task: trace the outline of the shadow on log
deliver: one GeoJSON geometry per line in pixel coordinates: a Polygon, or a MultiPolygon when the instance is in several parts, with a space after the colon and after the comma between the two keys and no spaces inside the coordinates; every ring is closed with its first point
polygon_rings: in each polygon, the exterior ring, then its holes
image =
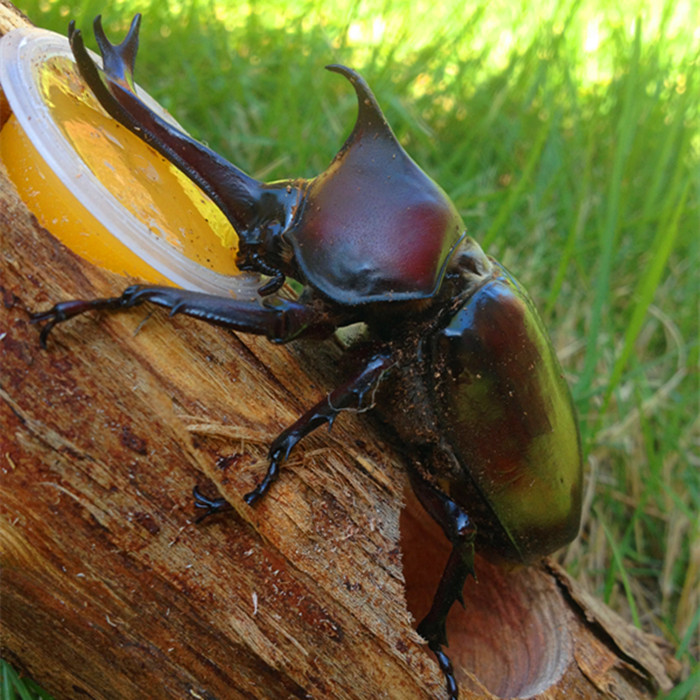
{"type": "MultiPolygon", "coordinates": [[[[413,628],[433,590],[448,550],[445,540],[408,492],[401,461],[367,420],[345,414],[330,434],[322,431],[304,441],[267,497],[252,509],[241,500],[263,474],[269,441],[334,384],[339,350],[333,343],[281,347],[157,312],[80,318],[56,329],[43,353],[27,313],[65,299],[111,295],[125,287],[125,280],[84,263],[43,230],[18,198],[2,167],[0,171],[1,296],[0,440],[2,583],[2,654],[58,697],[133,698],[179,698],[438,698],[444,695],[442,675],[413,628]],[[191,490],[196,483],[209,495],[224,494],[235,511],[195,526],[191,490]]],[[[463,697],[650,698],[670,687],[677,667],[661,642],[634,629],[584,592],[553,562],[512,571],[477,560],[479,582],[468,582],[465,610],[454,610],[449,622],[450,654],[458,669],[463,697]]],[[[26,21],[9,3],[0,0],[0,34],[26,21]]]]}

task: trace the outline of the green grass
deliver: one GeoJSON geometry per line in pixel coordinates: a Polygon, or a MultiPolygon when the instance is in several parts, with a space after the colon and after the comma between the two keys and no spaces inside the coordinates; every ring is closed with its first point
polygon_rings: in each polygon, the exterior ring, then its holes
{"type": "MultiPolygon", "coordinates": [[[[364,73],[407,151],[452,195],[473,236],[520,277],[538,302],[567,371],[579,411],[588,475],[588,493],[582,536],[566,553],[565,562],[576,576],[626,618],[673,643],[690,679],[670,697],[690,697],[700,680],[700,472],[698,403],[700,214],[700,14],[691,0],[661,2],[584,0],[414,3],[386,0],[376,13],[365,3],[287,2],[264,0],[230,6],[224,2],[123,2],[109,11],[104,23],[113,39],[123,34],[133,11],[145,13],[136,78],[193,133],[258,178],[309,177],[323,170],[346,136],[355,116],[354,94],[340,77],[323,71],[324,64],[342,62],[364,73]]],[[[37,0],[20,4],[36,24],[63,32],[70,17],[85,29],[104,6],[103,0],[59,3],[37,0]]]]}
{"type": "Polygon", "coordinates": [[[32,681],[25,678],[21,678],[7,661],[0,659],[0,700],[52,700],[52,696],[38,686],[32,681]]]}

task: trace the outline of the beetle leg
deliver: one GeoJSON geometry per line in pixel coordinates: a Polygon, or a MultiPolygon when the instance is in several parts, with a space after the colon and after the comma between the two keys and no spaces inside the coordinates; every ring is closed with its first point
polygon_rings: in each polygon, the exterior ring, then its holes
{"type": "Polygon", "coordinates": [[[212,515],[230,510],[233,508],[225,499],[220,497],[215,499],[211,499],[202,494],[196,486],[193,489],[194,504],[196,508],[205,509],[204,513],[195,519],[196,524],[200,523],[206,518],[212,515]]]}
{"type": "MultiPolygon", "coordinates": [[[[294,446],[308,434],[324,423],[328,423],[330,428],[340,412],[345,410],[362,411],[371,409],[374,404],[374,393],[384,374],[396,361],[390,353],[378,351],[373,353],[358,373],[332,392],[306,412],[293,424],[279,435],[272,444],[268,456],[270,462],[263,480],[250,492],[243,497],[247,505],[252,505],[265,495],[271,485],[279,477],[279,467],[288,457],[294,446]]],[[[223,498],[209,499],[194,489],[195,507],[206,509],[203,515],[198,518],[197,523],[211,515],[230,509],[231,507],[223,498]]]]}
{"type": "Polygon", "coordinates": [[[446,618],[455,601],[463,602],[462,590],[467,577],[474,574],[474,544],[476,528],[465,511],[440,488],[426,479],[414,466],[409,472],[413,489],[421,503],[434,520],[438,523],[453,546],[451,553],[442,575],[429,612],[417,627],[417,632],[427,640],[429,647],[435,654],[446,681],[448,693],[451,699],[456,699],[458,691],[451,663],[440,647],[448,645],[445,627],[446,618]]]}
{"type": "Polygon", "coordinates": [[[288,457],[294,446],[308,434],[324,423],[328,423],[329,429],[340,412],[346,410],[359,412],[371,409],[374,404],[374,394],[384,374],[394,364],[395,359],[389,352],[377,351],[370,358],[359,372],[342,385],[331,392],[321,401],[306,412],[292,425],[281,433],[272,444],[268,455],[270,462],[265,476],[255,489],[244,496],[245,503],[252,505],[266,493],[270,486],[279,477],[279,467],[288,457]]]}
{"type": "Polygon", "coordinates": [[[31,323],[44,323],[40,337],[41,346],[45,348],[48,336],[55,325],[90,310],[124,311],[148,302],[170,309],[171,316],[179,313],[198,318],[206,322],[243,332],[267,336],[271,341],[282,343],[303,335],[329,336],[338,325],[330,314],[318,311],[314,307],[290,300],[275,298],[262,303],[218,296],[163,286],[143,286],[135,285],[126,289],[121,296],[90,300],[75,300],[58,303],[48,311],[32,314],[31,323]]]}

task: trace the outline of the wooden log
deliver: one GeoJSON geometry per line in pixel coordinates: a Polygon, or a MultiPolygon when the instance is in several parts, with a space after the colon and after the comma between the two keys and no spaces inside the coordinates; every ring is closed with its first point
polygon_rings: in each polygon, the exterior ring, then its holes
{"type": "MultiPolygon", "coordinates": [[[[82,261],[42,228],[18,197],[0,166],[0,345],[2,356],[0,375],[0,539],[2,566],[1,653],[59,698],[193,698],[443,698],[443,678],[414,627],[432,593],[448,548],[442,535],[409,494],[401,460],[367,418],[344,414],[330,433],[322,431],[304,441],[265,500],[252,509],[241,500],[264,472],[266,448],[276,434],[338,382],[340,348],[333,342],[282,347],[143,308],[129,314],[79,318],[55,330],[46,353],[39,348],[37,329],[29,324],[29,312],[69,298],[113,295],[128,282],[82,261]],[[209,495],[224,494],[234,511],[195,526],[190,489],[198,483],[209,495]]],[[[649,698],[672,686],[677,669],[664,643],[633,628],[582,590],[552,561],[512,571],[478,559],[479,582],[468,582],[465,611],[455,610],[449,622],[451,650],[464,697],[649,698]]],[[[0,34],[27,21],[5,0],[0,0],[0,34]]]]}

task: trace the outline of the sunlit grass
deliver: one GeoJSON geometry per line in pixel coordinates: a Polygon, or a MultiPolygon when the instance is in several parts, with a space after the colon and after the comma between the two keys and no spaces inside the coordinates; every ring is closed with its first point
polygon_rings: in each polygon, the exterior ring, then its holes
{"type": "MultiPolygon", "coordinates": [[[[323,72],[323,65],[340,61],[359,69],[370,82],[398,136],[414,158],[452,195],[473,236],[510,267],[528,287],[542,309],[573,388],[579,411],[588,469],[588,496],[582,536],[564,555],[573,573],[629,620],[672,641],[694,683],[699,684],[700,616],[700,473],[698,401],[700,220],[700,7],[697,2],[592,1],[384,2],[379,12],[372,3],[284,2],[118,2],[105,9],[103,0],[78,3],[41,0],[21,4],[37,24],[64,32],[69,17],[88,30],[92,17],[104,11],[108,34],[121,36],[135,10],[145,13],[136,79],[173,112],[189,130],[257,177],[311,176],[323,170],[344,139],[355,117],[354,95],[341,77],[323,72]]],[[[690,697],[692,681],[678,688],[673,698],[690,697]]]]}

